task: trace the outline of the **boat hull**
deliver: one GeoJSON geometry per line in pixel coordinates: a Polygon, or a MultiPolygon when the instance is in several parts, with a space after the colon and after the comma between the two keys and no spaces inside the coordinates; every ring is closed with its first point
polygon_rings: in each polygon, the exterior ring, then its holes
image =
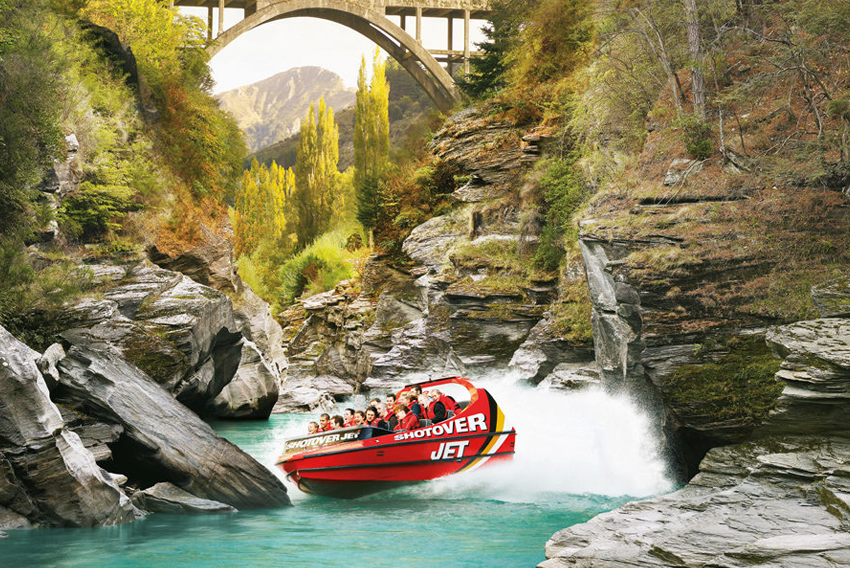
{"type": "Polygon", "coordinates": [[[404,432],[391,432],[370,428],[345,429],[334,433],[287,442],[286,452],[278,464],[292,481],[304,492],[342,498],[353,498],[384,490],[473,470],[491,463],[512,459],[514,453],[516,432],[506,427],[505,418],[495,401],[486,391],[469,385],[472,401],[463,411],[443,422],[404,432]],[[298,451],[312,445],[321,446],[298,451]]]}

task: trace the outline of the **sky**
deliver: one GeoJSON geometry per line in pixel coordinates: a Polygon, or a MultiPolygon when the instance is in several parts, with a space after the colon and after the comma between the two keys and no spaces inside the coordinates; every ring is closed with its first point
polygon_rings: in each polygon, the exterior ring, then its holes
{"type": "MultiPolygon", "coordinates": [[[[296,17],[265,24],[241,36],[223,49],[210,63],[216,85],[214,92],[218,93],[256,82],[291,68],[306,66],[319,66],[337,73],[348,87],[355,87],[361,58],[365,54],[369,62],[376,45],[358,33],[342,25],[315,18],[296,17]]],[[[424,47],[432,49],[447,49],[447,24],[445,19],[423,18],[422,33],[424,47]]],[[[463,35],[463,20],[455,20],[453,31],[453,49],[462,49],[463,35]]],[[[225,8],[225,29],[235,25],[242,18],[242,10],[225,8]]],[[[485,39],[479,28],[487,22],[471,21],[471,49],[476,50],[474,43],[485,39]]],[[[179,8],[183,14],[199,16],[206,22],[207,8],[179,8]]],[[[414,19],[408,18],[408,31],[412,31],[414,19]]],[[[218,17],[216,10],[213,24],[217,27],[218,17]]],[[[390,17],[398,25],[398,18],[390,17]]]]}

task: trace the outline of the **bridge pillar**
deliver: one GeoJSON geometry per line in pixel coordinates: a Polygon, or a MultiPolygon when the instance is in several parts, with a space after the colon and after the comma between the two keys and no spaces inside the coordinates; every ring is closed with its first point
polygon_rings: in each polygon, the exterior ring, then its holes
{"type": "Polygon", "coordinates": [[[450,15],[447,19],[448,38],[447,45],[448,54],[447,59],[447,70],[450,76],[453,76],[453,72],[454,62],[452,53],[453,49],[453,19],[450,15]]]}
{"type": "Polygon", "coordinates": [[[465,77],[468,78],[470,70],[470,20],[470,12],[468,9],[464,11],[464,53],[463,60],[465,77]]]}
{"type": "Polygon", "coordinates": [[[213,38],[213,25],[214,21],[213,14],[214,9],[211,5],[208,9],[207,28],[208,42],[211,42],[213,38]]]}
{"type": "Polygon", "coordinates": [[[217,36],[221,35],[224,30],[224,14],[225,0],[219,0],[218,5],[218,25],[217,36]]]}
{"type": "Polygon", "coordinates": [[[421,44],[421,34],[422,14],[422,10],[421,6],[417,6],[415,9],[416,24],[416,28],[415,33],[416,31],[415,40],[421,44]]]}
{"type": "Polygon", "coordinates": [[[401,16],[400,14],[400,26],[402,30],[406,31],[406,17],[403,13],[401,16]]]}

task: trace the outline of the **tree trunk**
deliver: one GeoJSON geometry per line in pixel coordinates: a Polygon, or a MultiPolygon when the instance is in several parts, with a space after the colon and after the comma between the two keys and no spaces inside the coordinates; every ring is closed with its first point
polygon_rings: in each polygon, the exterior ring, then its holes
{"type": "Polygon", "coordinates": [[[706,116],[705,106],[706,102],[705,95],[705,83],[703,73],[703,56],[701,46],[701,35],[699,25],[699,15],[696,0],[685,0],[686,23],[687,27],[688,45],[692,68],[692,96],[695,114],[703,121],[706,116]]]}

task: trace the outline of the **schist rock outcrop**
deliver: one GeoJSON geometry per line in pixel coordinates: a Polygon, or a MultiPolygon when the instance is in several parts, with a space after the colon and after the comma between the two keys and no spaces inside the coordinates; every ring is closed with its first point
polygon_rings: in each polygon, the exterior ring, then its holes
{"type": "Polygon", "coordinates": [[[0,397],[2,432],[0,439],[0,465],[4,472],[0,501],[0,527],[55,526],[86,526],[131,521],[145,512],[137,508],[152,503],[150,510],[221,510],[289,505],[285,487],[271,471],[219,436],[198,416],[238,418],[267,417],[278,396],[278,372],[254,343],[244,337],[234,317],[229,297],[180,274],[147,265],[132,266],[94,265],[80,267],[80,273],[91,280],[97,294],[68,306],[56,323],[61,341],[39,355],[1,328],[0,397]],[[171,483],[175,490],[132,499],[134,494],[160,483],[171,483]],[[166,505],[162,501],[176,500],[180,490],[198,502],[166,505]]]}
{"type": "Polygon", "coordinates": [[[596,361],[604,388],[629,392],[649,409],[666,436],[671,463],[680,464],[687,486],[674,494],[631,504],[555,534],[547,545],[545,566],[754,566],[829,566],[846,564],[849,552],[846,526],[850,431],[847,427],[850,377],[847,276],[833,266],[835,257],[804,245],[816,238],[829,251],[850,229],[847,197],[829,188],[769,188],[753,174],[733,169],[722,155],[693,164],[670,161],[668,150],[679,146],[670,131],[651,132],[633,174],[635,187],[627,193],[613,191],[595,196],[581,225],[580,244],[593,308],[592,321],[596,361]],[[789,211],[806,211],[804,216],[790,216],[789,211]]]}

